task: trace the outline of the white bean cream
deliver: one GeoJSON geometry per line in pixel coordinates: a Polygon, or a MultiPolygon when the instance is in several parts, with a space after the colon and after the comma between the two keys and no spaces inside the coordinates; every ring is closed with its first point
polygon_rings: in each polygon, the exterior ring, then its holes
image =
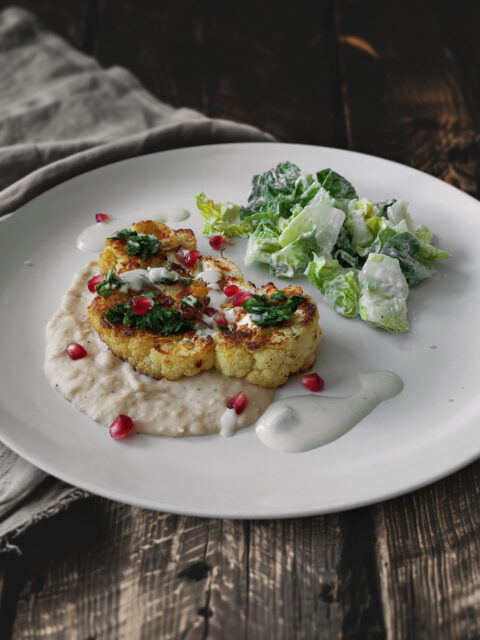
{"type": "Polygon", "coordinates": [[[88,280],[99,272],[97,263],[93,261],[75,274],[71,287],[64,295],[60,307],[47,325],[45,372],[51,385],[77,408],[94,420],[108,426],[121,413],[131,417],[135,424],[137,432],[159,435],[178,436],[219,433],[222,429],[225,436],[225,413],[227,400],[242,390],[248,395],[248,405],[244,412],[237,417],[235,429],[246,427],[256,421],[272,402],[275,391],[255,386],[240,378],[230,378],[215,370],[206,371],[191,377],[185,377],[178,381],[156,380],[134,370],[131,365],[115,356],[99,338],[91,327],[88,315],[88,307],[93,297],[87,286],[88,280]],[[87,357],[72,361],[64,351],[69,343],[79,343],[88,351],[87,357]]]}

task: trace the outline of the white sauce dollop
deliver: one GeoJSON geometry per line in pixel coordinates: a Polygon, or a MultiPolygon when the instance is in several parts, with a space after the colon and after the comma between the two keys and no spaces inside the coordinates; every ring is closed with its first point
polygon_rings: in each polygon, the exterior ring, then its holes
{"type": "Polygon", "coordinates": [[[237,412],[233,409],[227,408],[222,415],[220,419],[221,430],[220,431],[220,435],[224,437],[230,437],[234,435],[236,426],[238,419],[237,412]]]}
{"type": "Polygon", "coordinates": [[[209,284],[213,284],[218,282],[222,279],[222,274],[218,270],[211,268],[207,268],[196,276],[195,279],[202,279],[205,283],[209,284]]]}
{"type": "Polygon", "coordinates": [[[221,311],[222,305],[226,303],[228,299],[226,295],[221,292],[215,290],[210,287],[208,295],[210,299],[209,306],[215,309],[221,311]]]}
{"type": "Polygon", "coordinates": [[[339,438],[350,430],[376,407],[381,401],[396,397],[403,389],[403,382],[397,374],[385,370],[368,373],[360,373],[359,377],[362,387],[360,392],[351,396],[338,398],[312,395],[303,395],[274,402],[260,418],[257,423],[256,432],[259,439],[268,447],[285,452],[302,452],[311,450],[329,443],[339,438]]]}
{"type": "Polygon", "coordinates": [[[81,232],[77,238],[76,245],[78,249],[87,252],[97,253],[103,250],[106,239],[122,229],[129,227],[133,224],[141,220],[153,220],[159,222],[178,222],[186,219],[190,217],[190,213],[188,210],[179,208],[154,208],[156,209],[137,212],[136,214],[127,216],[120,218],[112,218],[104,222],[96,223],[91,225],[81,232]]]}
{"type": "Polygon", "coordinates": [[[154,284],[158,282],[162,279],[168,279],[171,283],[178,281],[179,277],[178,273],[170,270],[164,267],[157,267],[153,268],[149,267],[147,270],[150,281],[154,284]]]}
{"type": "Polygon", "coordinates": [[[147,286],[151,286],[151,282],[148,275],[147,271],[143,269],[136,269],[130,271],[119,274],[119,278],[126,284],[125,288],[123,285],[119,287],[120,291],[127,292],[125,291],[131,290],[137,292],[141,290],[147,286]]]}

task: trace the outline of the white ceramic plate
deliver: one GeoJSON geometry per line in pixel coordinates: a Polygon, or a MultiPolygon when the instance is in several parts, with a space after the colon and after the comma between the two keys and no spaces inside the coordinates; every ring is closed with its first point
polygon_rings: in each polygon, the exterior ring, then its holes
{"type": "MultiPolygon", "coordinates": [[[[348,151],[300,145],[251,143],[208,146],[158,153],[113,164],[71,180],[39,196],[0,226],[0,294],[1,306],[0,439],[26,459],[59,478],[103,496],[149,508],[203,516],[266,518],[316,514],[351,508],[392,497],[438,479],[468,463],[480,454],[480,341],[477,336],[480,313],[480,203],[439,180],[405,166],[348,151]],[[335,314],[305,279],[301,285],[318,300],[324,336],[315,368],[326,381],[325,395],[345,395],[358,390],[357,373],[377,369],[396,371],[406,383],[403,393],[381,405],[346,436],[325,447],[303,454],[282,454],[262,446],[251,427],[228,439],[215,436],[174,439],[139,436],[127,442],[114,442],[106,429],[84,416],[50,388],[43,374],[44,328],[69,285],[75,270],[91,258],[75,249],[75,238],[99,210],[119,216],[161,205],[188,208],[193,216],[185,225],[197,231],[200,249],[207,252],[208,242],[200,235],[201,219],[195,210],[193,196],[202,190],[215,199],[245,203],[252,175],[287,159],[296,163],[306,172],[331,167],[349,178],[361,195],[377,200],[400,196],[408,200],[416,223],[424,223],[435,232],[436,242],[454,256],[440,267],[437,275],[411,291],[409,306],[412,332],[396,337],[335,314]],[[33,260],[34,267],[24,266],[24,260],[33,260]]],[[[281,397],[303,392],[297,377],[278,393],[281,397]]],[[[267,275],[254,267],[245,274],[259,284],[267,275]]],[[[226,254],[241,264],[242,242],[226,254]]]]}

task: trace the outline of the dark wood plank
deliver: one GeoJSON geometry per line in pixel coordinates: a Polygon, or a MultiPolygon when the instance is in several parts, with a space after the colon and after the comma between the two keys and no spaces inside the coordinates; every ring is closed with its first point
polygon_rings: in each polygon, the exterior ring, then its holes
{"type": "Polygon", "coordinates": [[[264,639],[266,634],[279,640],[295,638],[383,638],[379,593],[371,578],[375,567],[369,511],[363,510],[349,514],[281,521],[248,522],[181,517],[149,511],[94,498],[75,505],[67,512],[37,526],[18,541],[24,555],[19,561],[25,569],[17,606],[13,637],[17,640],[31,638],[33,629],[38,637],[49,639],[68,637],[124,638],[235,638],[264,639]]]}
{"type": "Polygon", "coordinates": [[[479,117],[480,90],[475,65],[479,55],[478,38],[472,33],[480,19],[480,4],[463,1],[453,3],[442,0],[438,2],[408,0],[396,3],[386,3],[379,0],[360,1],[336,0],[336,22],[341,44],[343,88],[349,147],[405,163],[440,177],[474,195],[480,194],[480,174],[478,164],[478,153],[480,148],[479,117]],[[466,43],[464,37],[470,31],[472,35],[466,43]]]}
{"type": "Polygon", "coordinates": [[[216,0],[205,2],[182,0],[172,3],[160,3],[153,1],[132,2],[111,0],[101,0],[97,40],[94,53],[104,65],[120,64],[131,70],[156,97],[178,106],[190,106],[210,116],[245,121],[268,131],[284,140],[331,145],[335,143],[329,44],[329,22],[325,3],[312,3],[305,0],[280,6],[250,0],[240,3],[227,3],[216,0]]]}
{"type": "MultiPolygon", "coordinates": [[[[480,86],[474,69],[479,57],[478,43],[473,31],[480,18],[480,5],[476,3],[420,2],[384,3],[374,0],[368,2],[336,0],[335,11],[340,44],[343,91],[349,145],[354,149],[383,156],[406,163],[438,176],[475,195],[480,194],[480,176],[478,167],[480,86]]],[[[389,638],[478,638],[480,634],[479,580],[480,566],[479,550],[480,504],[478,487],[480,462],[444,481],[400,499],[375,507],[374,526],[377,548],[378,577],[384,614],[385,630],[389,638]]]]}
{"type": "Polygon", "coordinates": [[[424,490],[376,507],[376,533],[378,541],[378,565],[384,606],[386,627],[390,638],[459,638],[463,640],[478,639],[480,631],[480,462],[424,490]]]}

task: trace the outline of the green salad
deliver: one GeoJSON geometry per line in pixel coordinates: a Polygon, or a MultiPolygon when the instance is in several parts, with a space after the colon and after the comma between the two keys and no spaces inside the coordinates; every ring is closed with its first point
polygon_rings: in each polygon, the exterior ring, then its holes
{"type": "Polygon", "coordinates": [[[378,202],[359,198],[351,183],[332,169],[324,169],[315,173],[302,174],[298,166],[289,162],[282,162],[272,169],[253,177],[251,191],[245,207],[229,203],[215,203],[202,192],[195,197],[204,220],[203,234],[249,237],[244,261],[246,265],[258,262],[267,264],[274,275],[285,278],[295,278],[305,275],[337,313],[350,318],[358,316],[364,321],[393,333],[408,332],[407,303],[409,288],[435,273],[434,265],[439,260],[448,258],[449,254],[433,245],[433,235],[425,226],[414,223],[404,200],[394,199],[378,202]]]}

